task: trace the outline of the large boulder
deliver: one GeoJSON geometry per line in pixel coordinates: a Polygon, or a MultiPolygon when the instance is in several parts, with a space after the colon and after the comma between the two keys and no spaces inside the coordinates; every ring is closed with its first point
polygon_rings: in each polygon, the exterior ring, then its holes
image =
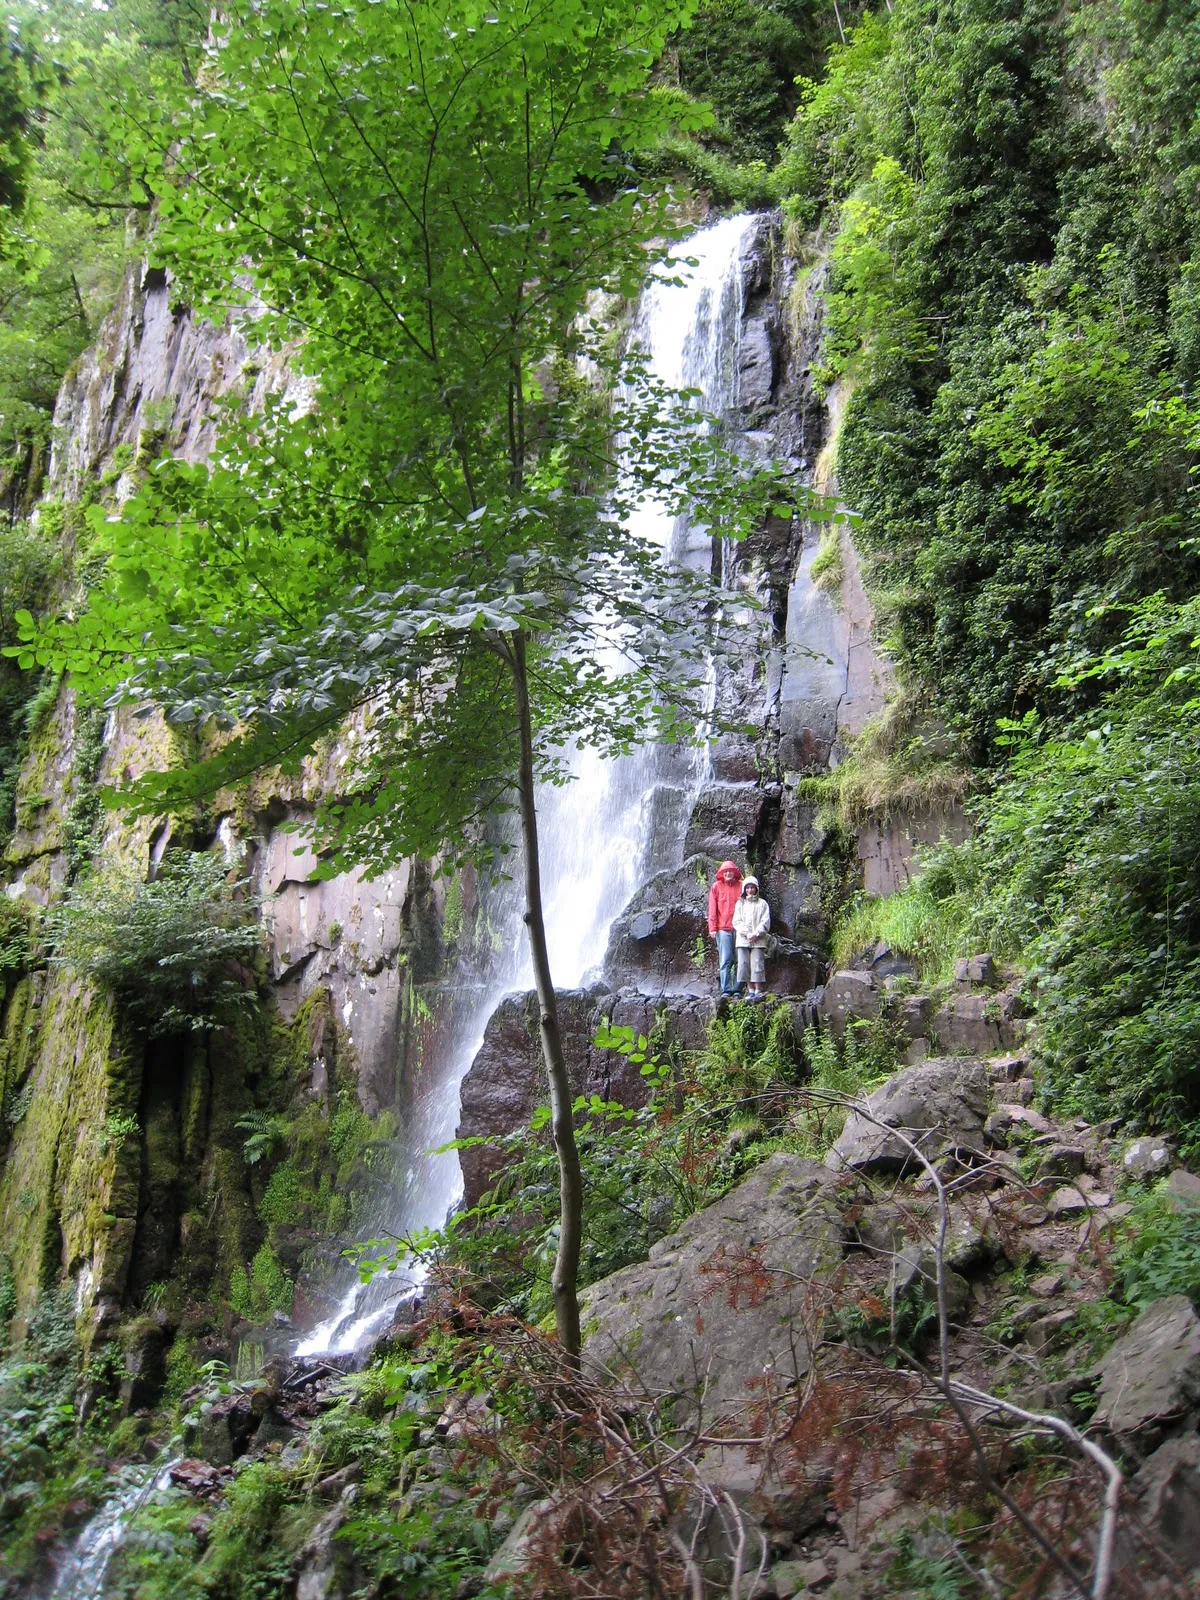
{"type": "Polygon", "coordinates": [[[1200,1405],[1200,1320],[1186,1295],[1174,1295],[1155,1302],[1143,1312],[1094,1369],[1102,1380],[1093,1421],[1118,1437],[1123,1447],[1144,1455],[1155,1449],[1167,1427],[1195,1414],[1200,1405]]]}
{"type": "Polygon", "coordinates": [[[1139,1498],[1139,1509],[1155,1535],[1186,1571],[1200,1570],[1200,1435],[1194,1432],[1168,1440],[1146,1460],[1132,1480],[1133,1491],[1139,1498]]]}
{"type": "Polygon", "coordinates": [[[983,1131],[988,1109],[989,1077],[983,1061],[968,1057],[937,1058],[900,1071],[867,1098],[866,1107],[884,1127],[854,1111],[826,1160],[833,1170],[900,1171],[918,1164],[906,1142],[887,1132],[887,1128],[901,1129],[930,1160],[955,1151],[977,1152],[983,1149],[983,1131]]]}
{"type": "Polygon", "coordinates": [[[707,937],[707,910],[709,889],[719,865],[719,859],[695,854],[676,870],[659,872],[642,885],[623,912],[613,923],[603,967],[607,980],[615,985],[631,984],[649,991],[677,991],[708,992],[718,979],[713,942],[707,937]]]}
{"type": "Polygon", "coordinates": [[[810,1363],[803,1319],[812,1281],[835,1270],[842,1257],[840,1219],[830,1191],[830,1174],[820,1163],[778,1152],[721,1201],[687,1219],[677,1233],[654,1245],[650,1260],[627,1268],[588,1288],[580,1299],[587,1362],[655,1392],[679,1397],[682,1411],[694,1415],[702,1408],[707,1421],[763,1391],[764,1383],[786,1389],[802,1379],[810,1363]]]}
{"type": "MultiPolygon", "coordinates": [[[[646,1104],[650,1090],[639,1066],[617,1051],[599,1048],[592,1043],[602,1018],[648,1036],[664,1013],[669,1034],[691,1049],[702,1046],[714,1008],[712,1000],[678,995],[657,1001],[632,991],[616,992],[599,985],[585,991],[565,991],[558,994],[559,1021],[572,1089],[576,1095],[594,1095],[633,1108],[646,1104]]],[[[547,1103],[549,1094],[541,1048],[536,997],[532,992],[507,996],[489,1018],[481,1046],[462,1084],[458,1139],[501,1137],[527,1127],[536,1108],[547,1103]]],[[[505,1161],[504,1152],[496,1145],[479,1145],[460,1150],[466,1204],[475,1205],[505,1161]]]]}

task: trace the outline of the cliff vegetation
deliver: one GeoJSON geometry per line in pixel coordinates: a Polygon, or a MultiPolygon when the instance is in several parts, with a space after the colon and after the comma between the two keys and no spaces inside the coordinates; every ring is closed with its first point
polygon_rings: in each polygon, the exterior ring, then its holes
{"type": "Polygon", "coordinates": [[[852,1600],[1200,1596],[1200,397],[1200,2],[1123,0],[709,0],[446,4],[45,0],[13,9],[0,66],[0,1595],[117,1600],[852,1600]],[[658,828],[582,988],[562,992],[538,830],[581,747],[612,759],[649,745],[664,755],[641,800],[658,828]],[[655,374],[629,334],[641,289],[696,226],[756,211],[697,333],[725,328],[723,413],[655,374]],[[725,855],[757,873],[774,915],[768,1000],[718,996],[706,888],[725,855]],[[461,1198],[437,1224],[396,1233],[396,1196],[432,1171],[417,1134],[461,1079],[461,1198]],[[650,501],[691,538],[689,563],[665,570],[632,521],[650,501]],[[516,930],[532,949],[532,992],[490,996],[516,930]],[[458,1028],[474,1058],[445,1076],[458,1028]]]}

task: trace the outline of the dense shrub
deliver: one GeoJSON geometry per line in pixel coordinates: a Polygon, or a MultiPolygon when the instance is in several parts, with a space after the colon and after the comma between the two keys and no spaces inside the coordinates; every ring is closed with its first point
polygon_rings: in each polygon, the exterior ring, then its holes
{"type": "Polygon", "coordinates": [[[795,83],[798,75],[812,72],[819,58],[827,21],[805,0],[704,0],[691,27],[680,35],[676,46],[680,84],[690,93],[713,104],[720,126],[731,136],[739,155],[753,159],[771,159],[798,98],[795,83]]]}
{"type": "Polygon", "coordinates": [[[218,1027],[257,1002],[255,974],[251,969],[260,945],[257,904],[244,883],[234,883],[223,859],[207,853],[173,852],[152,881],[144,882],[128,871],[103,871],[81,881],[46,922],[55,962],[89,977],[113,994],[129,1019],[151,1036],[218,1027]]]}
{"type": "MultiPolygon", "coordinates": [[[[1119,1115],[1197,1136],[1200,955],[1195,834],[1200,818],[1200,753],[1192,682],[1200,544],[1196,491],[1200,414],[1192,389],[1200,368],[1200,153],[1194,116],[1200,5],[1188,0],[1150,11],[1131,0],[1065,10],[1038,0],[894,0],[887,16],[864,20],[804,94],[776,177],[795,223],[822,221],[830,231],[827,372],[853,389],[838,449],[839,480],[862,517],[855,534],[888,643],[909,686],[974,760],[994,770],[974,843],[938,857],[923,886],[886,916],[933,967],[955,946],[987,944],[1027,962],[1048,1093],[1091,1116],[1119,1115]]],[[[880,908],[864,905],[844,931],[851,940],[882,924],[880,908]]]]}

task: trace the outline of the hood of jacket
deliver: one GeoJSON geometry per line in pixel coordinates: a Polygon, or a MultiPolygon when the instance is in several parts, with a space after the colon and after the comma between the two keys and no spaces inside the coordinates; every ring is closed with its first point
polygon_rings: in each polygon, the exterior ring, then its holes
{"type": "Polygon", "coordinates": [[[736,873],[740,879],[742,877],[741,870],[733,860],[726,860],[720,864],[717,874],[718,878],[724,873],[731,870],[736,873]]]}
{"type": "Polygon", "coordinates": [[[752,874],[745,876],[742,882],[742,892],[744,896],[746,888],[752,884],[756,889],[760,887],[758,878],[752,874]]]}

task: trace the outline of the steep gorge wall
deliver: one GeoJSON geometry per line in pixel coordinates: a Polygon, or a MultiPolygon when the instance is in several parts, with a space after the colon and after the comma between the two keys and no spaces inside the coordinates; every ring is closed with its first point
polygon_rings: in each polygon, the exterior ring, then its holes
{"type": "MultiPolygon", "coordinates": [[[[794,997],[800,1019],[812,1014],[824,978],[830,913],[855,884],[886,894],[907,880],[916,844],[939,836],[953,821],[942,813],[895,817],[849,841],[828,830],[804,780],[827,776],[886,701],[893,675],[874,638],[874,613],[864,587],[848,526],[838,523],[833,534],[841,546],[836,582],[818,581],[813,569],[831,526],[820,519],[773,519],[737,549],[711,549],[712,571],[756,603],[739,621],[757,628],[757,645],[732,669],[725,660],[716,680],[716,708],[729,727],[711,746],[708,777],[694,798],[680,862],[656,872],[613,923],[600,982],[566,998],[564,1029],[577,1093],[612,1092],[632,1105],[645,1096],[641,1082],[612,1084],[589,1042],[602,1015],[649,1032],[643,1018],[653,1016],[690,1047],[701,1041],[717,981],[715,952],[707,934],[707,887],[721,859],[731,856],[757,873],[772,911],[773,944],[767,979],[774,992],[794,997]]],[[[727,419],[732,439],[748,454],[776,458],[786,473],[836,503],[835,455],[844,391],[825,393],[818,382],[823,332],[824,263],[806,268],[786,253],[777,219],[763,214],[741,257],[744,312],[737,346],[738,403],[727,419]]],[[[463,1087],[460,1138],[478,1138],[516,1130],[545,1095],[529,996],[497,1009],[463,1087]]],[[[477,1199],[496,1165],[496,1152],[471,1146],[461,1156],[468,1200],[477,1199]]]]}
{"type": "MultiPolygon", "coordinates": [[[[353,873],[322,881],[302,827],[316,797],[336,785],[354,733],[286,781],[259,780],[191,824],[138,822],[95,810],[94,791],[170,758],[170,735],[158,721],[112,716],[82,739],[72,694],[63,687],[22,771],[16,829],[3,858],[7,892],[42,906],[62,888],[83,844],[99,863],[121,861],[148,875],[172,844],[221,844],[266,898],[264,1005],[255,1019],[213,1035],[203,1049],[187,1040],[147,1047],[124,1030],[109,1001],[63,971],[24,974],[4,996],[0,1057],[5,1157],[0,1214],[23,1313],[43,1286],[70,1280],[86,1328],[105,1327],[167,1279],[220,1298],[263,1241],[261,1177],[242,1158],[247,1113],[284,1113],[305,1132],[310,1156],[339,1115],[372,1117],[386,1139],[420,1080],[424,1051],[453,1003],[452,959],[470,960],[475,899],[470,877],[456,889],[456,944],[444,941],[445,890],[424,862],[407,862],[368,884],[353,873]],[[136,1119],[137,1134],[113,1132],[136,1119]]],[[[706,992],[715,974],[694,964],[695,939],[704,932],[704,883],[714,861],[731,852],[759,870],[780,932],[774,986],[801,995],[821,979],[829,872],[845,879],[799,781],[828,770],[848,739],[882,706],[889,676],[872,643],[872,618],[845,531],[840,589],[832,595],[812,580],[822,525],[773,521],[737,552],[713,552],[761,606],[762,652],[718,685],[720,710],[754,732],[721,736],[689,823],[682,866],[651,878],[614,926],[601,995],[632,989],[631,1015],[667,988],[706,992]]],[[[164,448],[198,460],[213,446],[215,402],[235,394],[251,405],[290,382],[285,358],[255,349],[250,315],[219,326],[191,317],[160,273],[131,273],[98,342],[64,384],[55,416],[56,438],[43,512],[74,539],[80,501],[128,493],[143,466],[164,448]]],[[[778,455],[789,472],[832,491],[829,461],[838,412],[813,384],[821,333],[820,270],[801,274],[766,216],[743,259],[745,309],[739,346],[740,414],[730,420],[747,450],[778,455]]],[[[331,1208],[270,1236],[293,1276],[318,1276],[330,1253],[331,1208]]],[[[483,1068],[466,1081],[463,1131],[497,1132],[508,1116],[482,1089],[483,1068]]],[[[504,1052],[513,1104],[537,1103],[535,1055],[504,1052]]]]}
{"type": "MultiPolygon", "coordinates": [[[[19,1310],[26,1314],[41,1288],[70,1280],[85,1331],[108,1327],[153,1284],[182,1278],[191,1293],[224,1296],[237,1269],[246,1269],[265,1232],[255,1213],[263,1184],[244,1161],[241,1119],[257,1110],[328,1125],[341,1108],[363,1143],[370,1137],[359,1111],[389,1136],[401,1107],[404,1060],[428,1022],[413,1024],[412,987],[437,975],[441,961],[439,896],[424,865],[408,862],[368,885],[352,873],[321,882],[302,825],[316,795],[332,786],[350,750],[336,745],[294,780],[258,783],[197,819],[154,823],[100,810],[96,791],[170,760],[171,736],[159,720],[78,712],[71,689],[61,685],[20,773],[15,827],[3,857],[4,889],[10,897],[41,907],[57,896],[83,857],[150,875],[170,846],[220,843],[265,900],[266,978],[261,1013],[199,1043],[187,1038],[145,1044],[125,1030],[110,1000],[67,972],[43,967],[0,984],[0,1223],[19,1310]]],[[[285,357],[255,348],[251,316],[214,326],[177,305],[164,274],[131,271],[96,343],[63,384],[55,414],[55,444],[39,518],[73,547],[81,536],[80,507],[95,499],[123,499],[148,461],[164,450],[200,460],[213,445],[217,401],[233,395],[252,405],[290,382],[285,357]]],[[[421,1008],[423,1018],[436,1015],[436,994],[421,1008]]]]}

